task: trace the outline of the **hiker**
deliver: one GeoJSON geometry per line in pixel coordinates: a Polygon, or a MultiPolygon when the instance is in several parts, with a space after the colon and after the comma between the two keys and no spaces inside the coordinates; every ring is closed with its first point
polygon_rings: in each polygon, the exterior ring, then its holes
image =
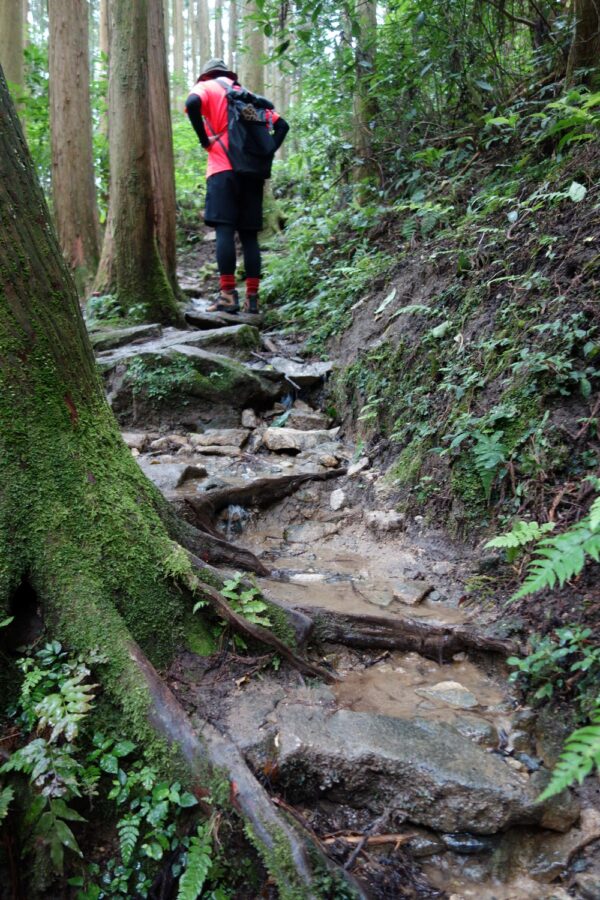
{"type": "MultiPolygon", "coordinates": [[[[208,152],[205,223],[216,230],[216,252],[220,281],[220,294],[208,311],[237,313],[240,309],[235,277],[236,261],[235,234],[236,230],[242,245],[246,278],[246,296],[244,311],[258,314],[258,299],[261,270],[261,256],[257,235],[262,227],[264,177],[234,170],[229,150],[227,89],[244,93],[236,74],[230,71],[222,59],[212,59],[203,66],[200,76],[186,101],[186,111],[202,145],[208,152]]],[[[263,98],[247,94],[262,104],[274,150],[279,148],[289,129],[288,125],[263,98]]]]}

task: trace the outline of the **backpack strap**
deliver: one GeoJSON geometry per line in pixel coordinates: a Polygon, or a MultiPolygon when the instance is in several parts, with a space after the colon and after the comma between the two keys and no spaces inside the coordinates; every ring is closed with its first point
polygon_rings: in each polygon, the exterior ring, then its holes
{"type": "MultiPolygon", "coordinates": [[[[224,130],[217,134],[212,127],[209,121],[205,117],[205,121],[213,135],[215,137],[225,153],[233,169],[233,162],[227,147],[221,139],[221,135],[227,130],[227,126],[224,130]]],[[[231,86],[221,79],[214,79],[225,91],[227,96],[231,86]]]]}

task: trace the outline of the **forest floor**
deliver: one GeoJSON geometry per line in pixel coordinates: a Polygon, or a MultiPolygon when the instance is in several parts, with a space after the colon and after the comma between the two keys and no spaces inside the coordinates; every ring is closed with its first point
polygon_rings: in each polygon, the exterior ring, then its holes
{"type": "Polygon", "coordinates": [[[454,900],[521,900],[600,896],[600,811],[591,790],[540,805],[535,802],[570,728],[568,721],[541,719],[509,688],[505,659],[518,648],[495,606],[472,605],[468,584],[481,573],[481,552],[428,527],[421,516],[396,512],[393,487],[376,454],[356,445],[350,430],[335,425],[325,385],[333,364],[306,359],[301,337],[263,329],[261,317],[206,314],[213,248],[210,234],[182,257],[181,284],[189,298],[188,332],[153,327],[130,332],[96,329],[94,338],[109,397],[123,427],[124,437],[145,472],[177,508],[191,516],[208,493],[232,494],[258,480],[311,475],[294,493],[265,507],[222,502],[208,525],[213,534],[252,551],[269,574],[254,577],[257,591],[309,616],[316,623],[305,652],[338,679],[330,687],[305,678],[272,655],[239,646],[225,629],[194,634],[165,677],[190,714],[197,712],[231,737],[278,804],[330,854],[369,887],[372,897],[450,897],[454,900]]]}

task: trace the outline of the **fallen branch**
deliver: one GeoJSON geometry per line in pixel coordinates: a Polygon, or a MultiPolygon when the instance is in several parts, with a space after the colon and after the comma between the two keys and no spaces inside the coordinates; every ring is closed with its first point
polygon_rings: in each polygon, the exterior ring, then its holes
{"type": "Polygon", "coordinates": [[[375,616],[350,614],[319,607],[294,606],[313,620],[316,634],[320,640],[363,649],[391,649],[413,651],[438,662],[449,661],[454,654],[461,652],[487,652],[506,657],[518,653],[518,645],[514,642],[491,637],[468,626],[458,625],[439,625],[415,619],[405,618],[394,619],[375,616]]]}
{"type": "MultiPolygon", "coordinates": [[[[270,630],[259,625],[251,623],[233,610],[220,592],[206,584],[194,575],[194,582],[188,581],[187,586],[195,594],[206,600],[210,603],[221,618],[228,622],[240,633],[253,640],[271,647],[294,667],[303,674],[320,679],[328,683],[333,683],[337,681],[337,677],[330,672],[299,656],[270,630]]],[[[192,554],[188,553],[190,560],[195,568],[201,571],[205,568],[204,564],[192,554]]]]}

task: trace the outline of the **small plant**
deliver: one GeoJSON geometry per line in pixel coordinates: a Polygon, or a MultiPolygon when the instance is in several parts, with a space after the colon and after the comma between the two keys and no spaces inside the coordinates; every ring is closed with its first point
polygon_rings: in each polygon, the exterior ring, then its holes
{"type": "Polygon", "coordinates": [[[600,702],[590,717],[590,724],[578,729],[572,733],[566,742],[565,747],[556,765],[549,783],[538,799],[541,802],[560,793],[565,789],[576,782],[582,784],[585,778],[593,772],[594,768],[600,769],[600,702]]]}
{"type": "Polygon", "coordinates": [[[540,525],[534,521],[529,522],[521,520],[515,523],[510,531],[488,541],[484,547],[502,549],[506,550],[506,559],[508,563],[512,564],[522,555],[528,546],[539,541],[545,534],[554,530],[556,523],[550,522],[540,525]]]}

